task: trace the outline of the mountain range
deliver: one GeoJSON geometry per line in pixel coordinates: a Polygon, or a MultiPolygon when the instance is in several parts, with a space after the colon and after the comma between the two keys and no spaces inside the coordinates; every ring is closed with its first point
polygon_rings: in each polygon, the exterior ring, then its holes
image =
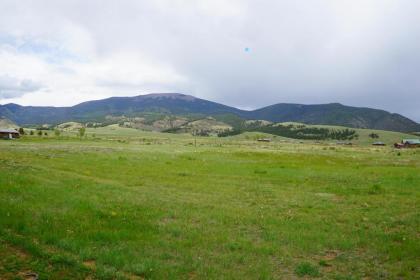
{"type": "Polygon", "coordinates": [[[309,124],[337,125],[358,128],[363,128],[387,130],[405,132],[413,132],[420,131],[420,124],[401,115],[377,109],[346,106],[338,103],[311,105],[280,103],[250,111],[244,110],[183,94],[175,93],[164,93],[160,94],[150,94],[131,97],[113,97],[105,99],[85,102],[71,107],[59,107],[25,106],[9,103],[11,104],[0,105],[0,118],[6,118],[20,125],[56,124],[69,121],[87,122],[104,120],[107,116],[136,116],[145,112],[170,115],[180,115],[213,116],[230,115],[245,120],[265,120],[273,122],[299,122],[309,124]]]}

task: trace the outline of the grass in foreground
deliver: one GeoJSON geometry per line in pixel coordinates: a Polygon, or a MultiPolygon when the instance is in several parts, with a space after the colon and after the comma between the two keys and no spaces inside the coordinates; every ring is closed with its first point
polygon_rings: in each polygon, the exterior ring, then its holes
{"type": "Polygon", "coordinates": [[[191,139],[181,136],[167,138],[162,134],[149,134],[143,138],[127,137],[124,141],[60,139],[27,139],[0,142],[0,278],[17,279],[27,272],[35,272],[47,279],[143,279],[290,279],[302,277],[329,279],[393,279],[397,278],[414,279],[419,276],[418,263],[420,256],[419,234],[420,220],[418,207],[420,200],[420,152],[415,150],[394,151],[388,148],[380,149],[301,144],[273,143],[258,145],[243,141],[199,140],[197,147],[191,146],[191,139]]]}

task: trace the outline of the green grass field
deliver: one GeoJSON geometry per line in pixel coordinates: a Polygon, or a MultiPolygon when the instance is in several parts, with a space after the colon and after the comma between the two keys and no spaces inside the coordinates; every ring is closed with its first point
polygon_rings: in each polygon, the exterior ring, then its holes
{"type": "Polygon", "coordinates": [[[37,273],[41,279],[344,279],[420,279],[420,149],[395,150],[390,147],[373,147],[362,143],[351,147],[280,139],[269,143],[257,143],[250,135],[230,138],[195,138],[185,135],[175,135],[109,127],[87,130],[88,138],[81,140],[68,134],[58,137],[27,137],[12,141],[0,141],[0,279],[31,279],[29,273],[37,273]]]}

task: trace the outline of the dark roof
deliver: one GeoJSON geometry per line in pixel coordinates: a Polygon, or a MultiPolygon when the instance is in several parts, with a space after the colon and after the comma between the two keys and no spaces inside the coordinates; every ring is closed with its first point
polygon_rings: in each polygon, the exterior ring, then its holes
{"type": "Polygon", "coordinates": [[[19,132],[14,129],[1,129],[0,127],[0,133],[17,133],[19,132]]]}
{"type": "Polygon", "coordinates": [[[402,142],[408,144],[420,144],[420,139],[403,139],[402,142]]]}

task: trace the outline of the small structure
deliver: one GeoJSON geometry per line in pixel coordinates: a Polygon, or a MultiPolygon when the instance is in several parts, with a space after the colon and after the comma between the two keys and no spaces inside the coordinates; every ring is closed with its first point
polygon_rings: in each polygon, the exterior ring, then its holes
{"type": "Polygon", "coordinates": [[[19,138],[20,136],[19,132],[13,129],[1,129],[0,127],[0,139],[12,139],[19,138]]]}
{"type": "Polygon", "coordinates": [[[349,146],[353,145],[352,142],[340,141],[336,142],[336,145],[347,145],[349,146]]]}
{"type": "Polygon", "coordinates": [[[420,139],[404,139],[400,142],[402,143],[395,143],[394,146],[396,148],[415,148],[420,147],[420,139]]]}
{"type": "Polygon", "coordinates": [[[400,143],[394,143],[394,148],[399,149],[404,148],[404,144],[400,143]]]}
{"type": "Polygon", "coordinates": [[[420,147],[420,139],[403,139],[402,142],[402,144],[406,147],[412,148],[419,147],[420,147]]]}
{"type": "Polygon", "coordinates": [[[271,142],[271,139],[269,138],[260,138],[256,140],[259,142],[271,142]]]}
{"type": "Polygon", "coordinates": [[[385,146],[387,145],[383,142],[378,141],[373,143],[372,144],[372,145],[377,146],[385,146]]]}

